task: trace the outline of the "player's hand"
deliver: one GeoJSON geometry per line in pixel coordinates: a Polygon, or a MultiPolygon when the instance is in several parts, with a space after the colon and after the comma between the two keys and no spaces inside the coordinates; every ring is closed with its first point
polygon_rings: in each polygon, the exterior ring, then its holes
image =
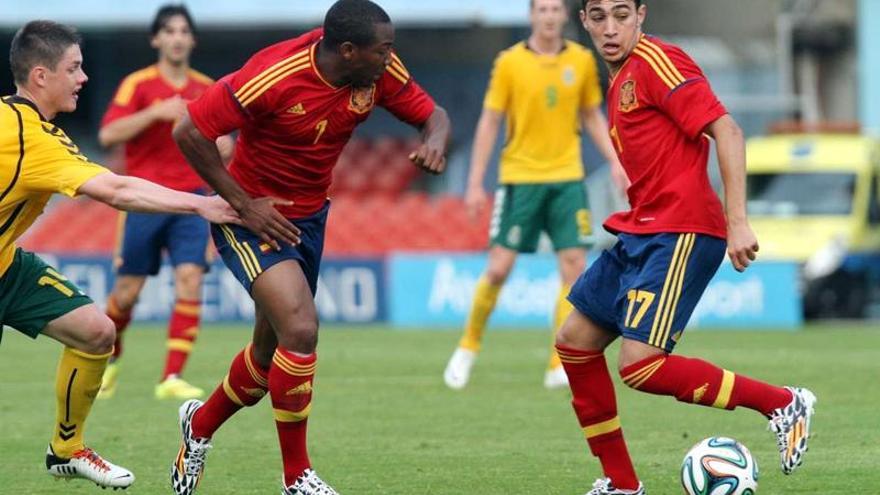
{"type": "Polygon", "coordinates": [[[417,150],[413,152],[409,155],[409,159],[418,167],[431,174],[438,175],[444,171],[446,166],[446,160],[443,147],[437,146],[430,143],[422,143],[417,150]]]}
{"type": "Polygon", "coordinates": [[[488,197],[482,186],[469,186],[465,195],[465,205],[468,216],[473,222],[479,219],[481,214],[488,203],[488,197]]]}
{"type": "Polygon", "coordinates": [[[239,215],[225,199],[218,195],[202,197],[201,203],[197,209],[198,214],[210,222],[218,224],[241,224],[242,221],[239,215]]]}
{"type": "Polygon", "coordinates": [[[240,208],[238,212],[242,220],[242,225],[259,236],[262,241],[268,244],[278,251],[282,250],[280,242],[284,242],[294,245],[300,244],[301,230],[287,219],[276,209],[275,205],[291,205],[293,202],[271,197],[263,197],[249,200],[240,208]]]}
{"type": "Polygon", "coordinates": [[[175,122],[182,118],[186,113],[186,101],[178,95],[161,101],[151,106],[150,109],[155,120],[175,122]]]}
{"type": "Polygon", "coordinates": [[[759,248],[758,242],[755,235],[747,222],[731,224],[728,227],[727,249],[728,255],[735,269],[739,272],[744,272],[749,265],[756,259],[759,248]]]}

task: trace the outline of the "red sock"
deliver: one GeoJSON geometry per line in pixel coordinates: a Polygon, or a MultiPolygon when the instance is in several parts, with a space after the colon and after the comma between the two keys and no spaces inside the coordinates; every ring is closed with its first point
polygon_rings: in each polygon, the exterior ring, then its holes
{"type": "Polygon", "coordinates": [[[279,347],[277,347],[269,373],[269,387],[284,466],[285,487],[291,485],[310,465],[306,441],[307,421],[311,407],[312,386],[316,365],[316,354],[301,356],[279,347]]]}
{"type": "Polygon", "coordinates": [[[193,435],[197,437],[210,438],[225,421],[243,407],[255,405],[268,391],[268,371],[259,367],[253,356],[252,344],[248,344],[246,348],[237,354],[233,360],[228,373],[221,384],[214,391],[202,407],[197,410],[193,417],[192,425],[193,435]]]}
{"type": "Polygon", "coordinates": [[[703,360],[672,355],[661,354],[638,362],[621,370],[621,375],[628,386],[641,391],[661,395],[675,396],[679,401],[732,410],[738,406],[746,407],[768,415],[776,408],[785,407],[792,399],[791,393],[784,388],[770,385],[723,369],[703,360]]]}
{"type": "Polygon", "coordinates": [[[201,301],[194,300],[177,299],[169,322],[167,346],[168,350],[165,367],[162,377],[162,381],[172,375],[179,376],[182,372],[199,332],[201,301]]]}
{"type": "Polygon", "coordinates": [[[132,318],[131,310],[125,311],[121,310],[112,293],[107,300],[106,314],[114,323],[116,331],[115,343],[111,361],[114,361],[121,356],[123,348],[122,335],[129,324],[132,318]]]}
{"type": "Polygon", "coordinates": [[[603,353],[599,351],[587,351],[570,348],[557,344],[556,348],[568,377],[573,396],[572,404],[580,425],[583,429],[592,454],[600,459],[605,476],[611,479],[613,486],[620,489],[633,490],[638,488],[639,482],[626,446],[619,420],[613,383],[603,353]]]}

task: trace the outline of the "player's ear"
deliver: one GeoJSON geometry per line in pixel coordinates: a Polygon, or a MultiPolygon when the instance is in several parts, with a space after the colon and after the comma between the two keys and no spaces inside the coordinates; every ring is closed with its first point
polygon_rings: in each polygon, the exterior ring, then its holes
{"type": "Polygon", "coordinates": [[[644,22],[646,18],[647,12],[647,5],[643,4],[642,3],[637,10],[637,12],[638,28],[641,29],[642,25],[644,22]]]}
{"type": "Polygon", "coordinates": [[[346,61],[350,61],[353,59],[356,49],[355,45],[351,41],[347,41],[340,44],[338,48],[339,53],[346,61]]]}
{"type": "Polygon", "coordinates": [[[46,87],[47,83],[48,76],[49,70],[45,66],[39,65],[35,65],[31,70],[28,80],[37,87],[42,88],[46,87]]]}

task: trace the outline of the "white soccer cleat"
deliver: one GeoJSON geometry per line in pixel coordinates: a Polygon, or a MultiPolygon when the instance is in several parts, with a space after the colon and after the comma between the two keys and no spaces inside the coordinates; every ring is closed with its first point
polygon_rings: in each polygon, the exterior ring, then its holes
{"type": "Polygon", "coordinates": [[[786,407],[777,409],[770,414],[769,429],[777,435],[777,444],[780,455],[781,467],[784,474],[791,474],[803,461],[803,457],[808,448],[807,442],[810,436],[810,430],[811,418],[814,413],[814,404],[818,401],[812,392],[804,388],[784,387],[792,393],[793,399],[786,407]]]}
{"type": "Polygon", "coordinates": [[[176,495],[191,495],[196,490],[203,473],[207,453],[211,446],[210,439],[194,437],[191,428],[193,414],[204,404],[200,401],[193,399],[182,404],[179,410],[179,420],[182,439],[180,448],[176,458],[171,468],[171,482],[173,490],[176,495]]]}
{"type": "Polygon", "coordinates": [[[597,479],[594,483],[591,491],[587,492],[587,495],[645,495],[646,491],[641,481],[637,490],[628,490],[618,489],[613,486],[609,478],[604,478],[602,479],[597,479]]]}
{"type": "Polygon", "coordinates": [[[569,384],[568,377],[563,367],[561,365],[545,371],[544,383],[544,387],[548,389],[553,389],[566,388],[569,384]]]}
{"type": "Polygon", "coordinates": [[[133,473],[126,469],[115,465],[106,460],[88,447],[75,452],[71,458],[67,459],[56,456],[50,444],[46,456],[46,465],[48,474],[60,479],[86,479],[103,488],[124,489],[128,488],[135,480],[133,473]]]}
{"type": "Polygon", "coordinates": [[[300,477],[291,486],[283,488],[282,495],[340,495],[336,491],[325,482],[311,469],[306,469],[300,477]]]}
{"type": "Polygon", "coordinates": [[[452,389],[457,390],[463,389],[468,383],[472,367],[477,357],[477,352],[460,347],[458,347],[454,352],[447,365],[444,372],[444,380],[447,386],[452,389]]]}

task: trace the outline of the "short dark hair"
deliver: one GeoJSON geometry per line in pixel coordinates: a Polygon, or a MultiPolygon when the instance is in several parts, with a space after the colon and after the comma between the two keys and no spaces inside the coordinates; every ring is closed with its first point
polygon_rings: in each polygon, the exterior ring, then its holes
{"type": "Polygon", "coordinates": [[[28,23],[16,32],[11,43],[9,58],[11,71],[16,84],[25,84],[32,69],[41,64],[53,71],[70,46],[80,44],[81,38],[73,27],[46,20],[36,20],[28,23]]]}
{"type": "Polygon", "coordinates": [[[170,18],[177,16],[181,16],[185,18],[190,30],[194,33],[197,31],[192,17],[185,5],[181,4],[165,4],[157,12],[151,24],[150,30],[153,37],[163,28],[170,18]]]}
{"type": "Polygon", "coordinates": [[[338,0],[327,12],[324,22],[324,40],[330,48],[335,48],[347,41],[361,47],[369,45],[375,41],[375,24],[390,23],[391,19],[385,11],[378,5],[369,0],[338,0]]]}
{"type": "MultiPolygon", "coordinates": [[[[638,9],[641,5],[641,0],[634,0],[635,5],[638,9]]],[[[582,0],[582,9],[586,9],[586,4],[587,4],[589,0],[582,0]]]]}

